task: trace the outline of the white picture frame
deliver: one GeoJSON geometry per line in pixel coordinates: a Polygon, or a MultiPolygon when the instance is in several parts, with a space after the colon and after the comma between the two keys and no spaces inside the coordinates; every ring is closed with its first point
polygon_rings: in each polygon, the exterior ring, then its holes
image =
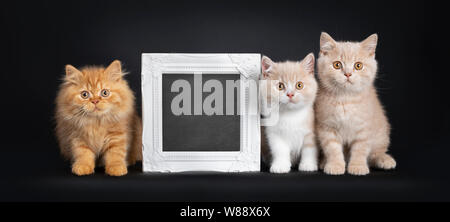
{"type": "Polygon", "coordinates": [[[142,53],[142,105],[143,127],[143,172],[167,172],[200,171],[243,172],[260,171],[260,116],[258,106],[258,100],[250,97],[252,82],[257,84],[261,71],[261,54],[189,54],[155,53],[142,53]],[[240,74],[240,139],[240,151],[188,152],[171,152],[163,151],[162,142],[162,73],[166,74],[170,73],[203,74],[211,73],[216,74],[224,73],[229,74],[240,74]]]}

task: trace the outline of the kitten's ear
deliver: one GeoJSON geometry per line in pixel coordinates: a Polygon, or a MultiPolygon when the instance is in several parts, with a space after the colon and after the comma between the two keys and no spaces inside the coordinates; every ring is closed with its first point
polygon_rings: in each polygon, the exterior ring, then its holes
{"type": "Polygon", "coordinates": [[[376,45],[377,47],[378,36],[377,34],[373,34],[361,42],[361,45],[363,49],[368,51],[371,56],[375,55],[376,45]]]}
{"type": "Polygon", "coordinates": [[[123,74],[122,69],[121,62],[119,60],[115,60],[105,69],[105,73],[109,74],[110,75],[112,79],[117,81],[121,79],[122,79],[123,74]]]}
{"type": "Polygon", "coordinates": [[[336,47],[336,42],[328,33],[324,32],[322,32],[320,38],[320,52],[324,54],[326,54],[331,51],[336,47]]]}
{"type": "Polygon", "coordinates": [[[65,80],[68,82],[77,83],[79,79],[79,78],[82,74],[81,71],[80,71],[73,66],[69,64],[65,66],[65,70],[66,74],[65,80]]]}
{"type": "Polygon", "coordinates": [[[262,73],[264,78],[267,78],[270,74],[270,72],[273,67],[274,63],[271,59],[266,56],[263,56],[261,61],[262,73]]]}
{"type": "Polygon", "coordinates": [[[306,71],[310,74],[314,74],[315,58],[313,53],[309,53],[301,62],[301,64],[306,71]]]}

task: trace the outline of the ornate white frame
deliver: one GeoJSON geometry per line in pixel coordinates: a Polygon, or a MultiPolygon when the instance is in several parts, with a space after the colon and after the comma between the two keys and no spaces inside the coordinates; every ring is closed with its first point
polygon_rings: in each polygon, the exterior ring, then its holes
{"type": "Polygon", "coordinates": [[[231,172],[260,171],[260,116],[258,108],[258,101],[250,101],[249,90],[251,80],[257,83],[261,71],[260,64],[261,54],[179,54],[157,53],[142,53],[142,104],[143,126],[143,172],[170,172],[193,171],[216,171],[231,172]],[[162,139],[162,73],[167,74],[173,73],[200,74],[240,74],[241,78],[240,96],[241,122],[240,126],[241,140],[240,151],[226,152],[163,152],[161,143],[162,139]]]}

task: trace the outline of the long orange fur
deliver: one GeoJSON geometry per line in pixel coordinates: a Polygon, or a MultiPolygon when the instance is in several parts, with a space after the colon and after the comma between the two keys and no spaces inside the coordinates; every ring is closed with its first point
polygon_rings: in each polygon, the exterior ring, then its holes
{"type": "Polygon", "coordinates": [[[66,74],[56,100],[56,133],[62,155],[72,161],[72,172],[77,175],[86,175],[94,173],[96,161],[105,166],[105,172],[112,176],[121,176],[127,174],[127,165],[133,164],[137,161],[142,159],[141,139],[142,123],[135,109],[134,102],[135,98],[124,77],[120,61],[116,60],[107,67],[86,67],[79,70],[70,65],[66,65],[66,74]],[[81,94],[84,90],[89,93],[89,98],[83,98],[81,94]],[[103,89],[109,92],[107,96],[101,95],[103,89]]]}

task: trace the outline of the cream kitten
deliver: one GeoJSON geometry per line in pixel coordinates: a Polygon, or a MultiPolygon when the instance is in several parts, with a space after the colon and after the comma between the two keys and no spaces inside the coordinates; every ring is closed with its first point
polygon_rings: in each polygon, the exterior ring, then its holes
{"type": "Polygon", "coordinates": [[[352,42],[336,42],[326,33],[322,33],[320,39],[320,54],[317,62],[318,66],[319,90],[315,106],[316,116],[316,132],[325,157],[324,164],[324,173],[336,175],[344,174],[346,169],[345,155],[348,150],[348,162],[347,173],[355,175],[365,175],[369,173],[369,165],[384,169],[394,169],[397,163],[390,155],[386,154],[389,143],[390,126],[379,101],[373,84],[377,70],[377,62],[375,58],[375,51],[377,43],[377,35],[373,34],[360,43],[352,42]]]}
{"type": "Polygon", "coordinates": [[[107,174],[113,176],[121,176],[127,174],[127,165],[133,165],[138,160],[142,160],[142,147],[141,142],[142,124],[134,105],[135,98],[125,79],[120,60],[116,60],[106,68],[98,66],[90,66],[78,69],[70,65],[66,65],[66,74],[56,100],[56,133],[62,155],[72,161],[72,172],[77,175],[88,175],[94,173],[97,159],[104,166],[107,174]]]}
{"type": "Polygon", "coordinates": [[[292,165],[299,163],[299,171],[316,171],[318,168],[318,150],[316,147],[314,131],[314,117],[313,104],[316,96],[317,88],[317,84],[314,75],[314,56],[311,52],[301,62],[291,62],[275,63],[267,57],[262,58],[263,80],[276,80],[274,81],[267,81],[265,87],[269,88],[266,100],[279,95],[279,120],[274,126],[267,126],[263,129],[268,140],[263,142],[263,153],[269,151],[267,145],[269,146],[271,157],[271,163],[270,172],[275,173],[286,173],[290,171],[292,165]]]}

